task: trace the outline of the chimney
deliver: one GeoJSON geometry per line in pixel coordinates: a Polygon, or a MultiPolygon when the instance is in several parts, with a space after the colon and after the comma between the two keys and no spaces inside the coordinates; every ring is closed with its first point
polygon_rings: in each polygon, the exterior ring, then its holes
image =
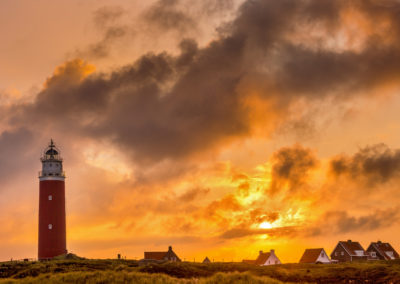
{"type": "Polygon", "coordinates": [[[275,255],[274,252],[275,252],[274,249],[271,249],[270,252],[271,255],[275,255]]]}
{"type": "Polygon", "coordinates": [[[259,252],[260,255],[264,253],[263,252],[261,249],[259,252]]]}
{"type": "Polygon", "coordinates": [[[346,242],[351,243],[352,241],[350,239],[346,242]]]}
{"type": "Polygon", "coordinates": [[[380,240],[376,243],[381,244],[382,242],[380,240]]]}
{"type": "Polygon", "coordinates": [[[168,250],[171,251],[172,251],[172,246],[169,246],[168,250]]]}

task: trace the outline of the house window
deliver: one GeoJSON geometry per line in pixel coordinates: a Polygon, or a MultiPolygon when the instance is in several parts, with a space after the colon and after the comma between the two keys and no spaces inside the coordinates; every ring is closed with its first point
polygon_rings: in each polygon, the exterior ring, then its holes
{"type": "Polygon", "coordinates": [[[364,255],[364,251],[360,250],[356,250],[353,252],[355,252],[357,256],[363,256],[364,255]]]}
{"type": "Polygon", "coordinates": [[[344,252],[342,250],[341,255],[344,256],[344,252]]]}
{"type": "Polygon", "coordinates": [[[339,255],[338,254],[338,252],[335,252],[335,256],[339,255]]]}
{"type": "Polygon", "coordinates": [[[52,230],[52,224],[49,224],[48,227],[49,230],[52,230]]]}
{"type": "Polygon", "coordinates": [[[386,254],[391,258],[389,259],[394,259],[394,255],[393,251],[385,251],[385,255],[386,254]]]}
{"type": "Polygon", "coordinates": [[[48,198],[48,200],[52,200],[52,195],[49,195],[48,198]]]}
{"type": "Polygon", "coordinates": [[[372,257],[376,257],[376,252],[370,252],[370,253],[372,257]]]}

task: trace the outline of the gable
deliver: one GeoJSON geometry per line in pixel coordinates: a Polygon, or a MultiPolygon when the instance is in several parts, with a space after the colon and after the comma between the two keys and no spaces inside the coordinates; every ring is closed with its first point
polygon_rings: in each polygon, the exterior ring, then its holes
{"type": "Polygon", "coordinates": [[[367,256],[364,249],[362,247],[358,242],[346,241],[339,241],[338,245],[336,246],[334,250],[331,254],[331,257],[333,257],[336,251],[341,251],[340,248],[341,246],[343,249],[345,254],[349,256],[360,256],[364,257],[367,256]]]}
{"type": "Polygon", "coordinates": [[[351,255],[341,243],[340,241],[332,252],[330,256],[332,257],[330,258],[332,258],[345,255],[350,256],[351,256],[351,255]],[[337,255],[334,254],[338,253],[337,254],[337,255]]]}
{"type": "Polygon", "coordinates": [[[300,258],[300,263],[315,263],[319,262],[326,263],[330,262],[330,260],[328,256],[323,248],[319,248],[315,249],[306,249],[301,259],[300,258]]]}
{"type": "Polygon", "coordinates": [[[269,251],[268,253],[260,253],[258,257],[255,262],[258,266],[259,265],[265,264],[270,256],[270,255],[269,251]]]}
{"type": "Polygon", "coordinates": [[[169,260],[178,261],[180,261],[179,257],[171,250],[170,250],[167,252],[166,253],[164,257],[169,260]]]}
{"type": "Polygon", "coordinates": [[[373,250],[379,255],[383,258],[388,259],[395,259],[399,258],[399,255],[389,243],[375,242],[377,243],[371,243],[369,247],[370,249],[369,251],[373,250]]]}
{"type": "Polygon", "coordinates": [[[316,262],[319,263],[329,263],[332,261],[329,258],[329,257],[326,253],[324,249],[322,249],[318,258],[316,262]]]}

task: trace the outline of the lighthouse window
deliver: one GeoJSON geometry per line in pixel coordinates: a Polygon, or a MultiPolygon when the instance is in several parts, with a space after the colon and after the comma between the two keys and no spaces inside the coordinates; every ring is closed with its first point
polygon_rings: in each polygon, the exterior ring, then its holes
{"type": "Polygon", "coordinates": [[[52,195],[49,195],[48,198],[48,200],[52,200],[52,195]]]}
{"type": "Polygon", "coordinates": [[[53,229],[52,228],[52,224],[49,224],[48,227],[49,230],[53,229]]]}

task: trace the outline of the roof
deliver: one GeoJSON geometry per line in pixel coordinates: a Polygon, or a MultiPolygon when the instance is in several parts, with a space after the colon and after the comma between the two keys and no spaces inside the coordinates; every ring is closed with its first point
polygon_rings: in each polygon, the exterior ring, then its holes
{"type": "Polygon", "coordinates": [[[144,258],[146,259],[159,260],[163,260],[167,253],[168,252],[144,252],[144,258]]]}
{"type": "Polygon", "coordinates": [[[386,253],[389,252],[393,252],[393,257],[395,258],[399,258],[399,255],[389,243],[384,243],[379,241],[377,242],[373,242],[370,244],[370,248],[372,245],[378,252],[380,254],[386,259],[392,259],[392,256],[386,253]]]}
{"type": "Polygon", "coordinates": [[[242,262],[245,263],[252,264],[256,264],[256,260],[251,260],[243,259],[242,262]]]}
{"type": "Polygon", "coordinates": [[[339,244],[341,244],[347,252],[351,255],[355,256],[358,255],[354,252],[357,250],[360,250],[365,252],[365,251],[362,246],[361,246],[359,242],[354,242],[350,240],[346,241],[340,241],[339,244]]]}
{"type": "Polygon", "coordinates": [[[314,249],[306,249],[304,253],[299,262],[302,263],[315,263],[323,250],[323,248],[318,248],[314,249]]]}
{"type": "Polygon", "coordinates": [[[258,257],[255,261],[255,264],[260,265],[265,264],[268,259],[269,258],[271,253],[269,252],[265,252],[267,253],[260,252],[259,256],[258,257]]]}
{"type": "Polygon", "coordinates": [[[211,262],[207,256],[203,261],[203,263],[210,263],[211,262]]]}

